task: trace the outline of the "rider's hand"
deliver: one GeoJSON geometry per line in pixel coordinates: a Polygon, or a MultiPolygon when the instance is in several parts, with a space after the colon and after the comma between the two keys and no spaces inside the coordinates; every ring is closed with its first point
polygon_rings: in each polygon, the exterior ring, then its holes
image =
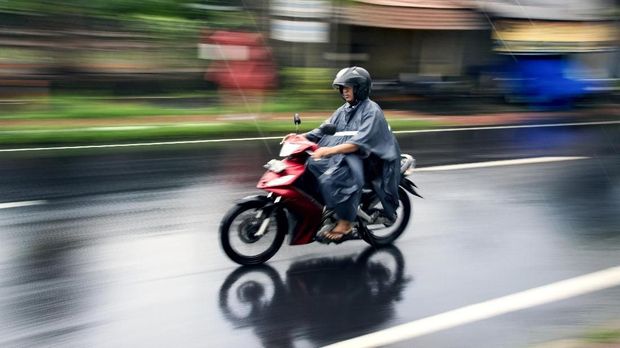
{"type": "Polygon", "coordinates": [[[328,157],[334,154],[332,150],[334,149],[331,147],[321,147],[319,148],[313,152],[312,157],[313,159],[317,160],[324,157],[328,157]]]}

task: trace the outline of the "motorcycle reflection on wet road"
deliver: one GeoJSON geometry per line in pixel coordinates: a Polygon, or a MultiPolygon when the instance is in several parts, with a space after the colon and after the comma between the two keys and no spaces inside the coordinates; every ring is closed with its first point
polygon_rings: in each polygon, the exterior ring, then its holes
{"type": "Polygon", "coordinates": [[[336,257],[324,257],[295,262],[287,269],[285,281],[276,270],[268,265],[238,268],[228,276],[221,286],[219,294],[219,306],[225,318],[232,322],[236,329],[251,328],[264,347],[291,347],[299,336],[311,341],[315,347],[346,338],[353,331],[370,331],[386,325],[394,316],[394,304],[400,300],[402,292],[411,280],[404,272],[405,264],[403,256],[397,247],[390,246],[379,249],[369,247],[359,254],[336,257]]]}

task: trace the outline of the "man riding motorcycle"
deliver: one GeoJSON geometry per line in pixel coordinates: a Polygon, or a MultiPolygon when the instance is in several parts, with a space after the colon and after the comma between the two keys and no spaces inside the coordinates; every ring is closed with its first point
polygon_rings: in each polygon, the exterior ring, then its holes
{"type": "Polygon", "coordinates": [[[357,215],[357,210],[364,185],[369,182],[381,201],[385,212],[386,224],[395,220],[398,204],[398,188],[400,177],[400,149],[379,105],[369,98],[372,82],[370,75],[364,68],[354,66],[340,70],[333,81],[333,87],[339,90],[341,96],[346,102],[339,108],[324,122],[336,125],[336,134],[326,135],[318,128],[303,135],[308,139],[320,145],[307,164],[309,170],[318,180],[319,188],[327,209],[333,210],[339,221],[333,228],[321,231],[316,240],[327,243],[332,242],[338,243],[353,238],[353,224],[357,215]]]}

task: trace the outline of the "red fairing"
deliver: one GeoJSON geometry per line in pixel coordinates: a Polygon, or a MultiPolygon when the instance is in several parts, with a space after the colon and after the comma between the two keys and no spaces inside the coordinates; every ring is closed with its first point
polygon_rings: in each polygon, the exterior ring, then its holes
{"type": "Polygon", "coordinates": [[[266,189],[282,197],[286,206],[295,217],[297,221],[291,238],[290,245],[298,245],[307,244],[313,242],[314,235],[320,227],[323,208],[316,201],[305,194],[291,187],[289,188],[266,189]]]}
{"type": "Polygon", "coordinates": [[[297,223],[290,242],[291,245],[298,245],[312,243],[314,235],[320,226],[322,213],[322,206],[316,202],[313,198],[295,188],[292,184],[305,172],[305,159],[292,157],[282,161],[286,166],[285,170],[279,173],[268,170],[261,178],[257,184],[257,188],[271,192],[282,198],[282,202],[292,214],[296,217],[297,223]]]}
{"type": "Polygon", "coordinates": [[[286,165],[286,169],[280,173],[276,173],[272,171],[266,171],[264,175],[260,179],[257,185],[257,188],[262,189],[269,191],[272,191],[271,188],[286,186],[290,185],[302,175],[305,169],[305,163],[289,159],[284,159],[282,162],[286,165]]]}

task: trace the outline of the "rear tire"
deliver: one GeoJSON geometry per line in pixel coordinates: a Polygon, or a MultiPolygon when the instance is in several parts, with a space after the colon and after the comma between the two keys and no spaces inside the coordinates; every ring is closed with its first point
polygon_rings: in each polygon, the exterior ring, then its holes
{"type": "Polygon", "coordinates": [[[257,219],[256,215],[270,202],[260,198],[256,198],[251,200],[240,203],[227,212],[220,224],[220,241],[223,249],[227,256],[233,261],[242,265],[257,265],[265,262],[275,255],[283,243],[287,229],[287,221],[284,212],[277,208],[271,215],[271,220],[264,235],[255,237],[254,233],[258,230],[264,219],[257,219]]]}
{"type": "Polygon", "coordinates": [[[411,205],[410,198],[402,187],[399,187],[398,194],[399,192],[399,199],[398,216],[396,221],[393,226],[385,227],[373,228],[367,225],[361,232],[361,237],[368,243],[376,247],[392,244],[404,231],[407,226],[411,216],[411,205]]]}

